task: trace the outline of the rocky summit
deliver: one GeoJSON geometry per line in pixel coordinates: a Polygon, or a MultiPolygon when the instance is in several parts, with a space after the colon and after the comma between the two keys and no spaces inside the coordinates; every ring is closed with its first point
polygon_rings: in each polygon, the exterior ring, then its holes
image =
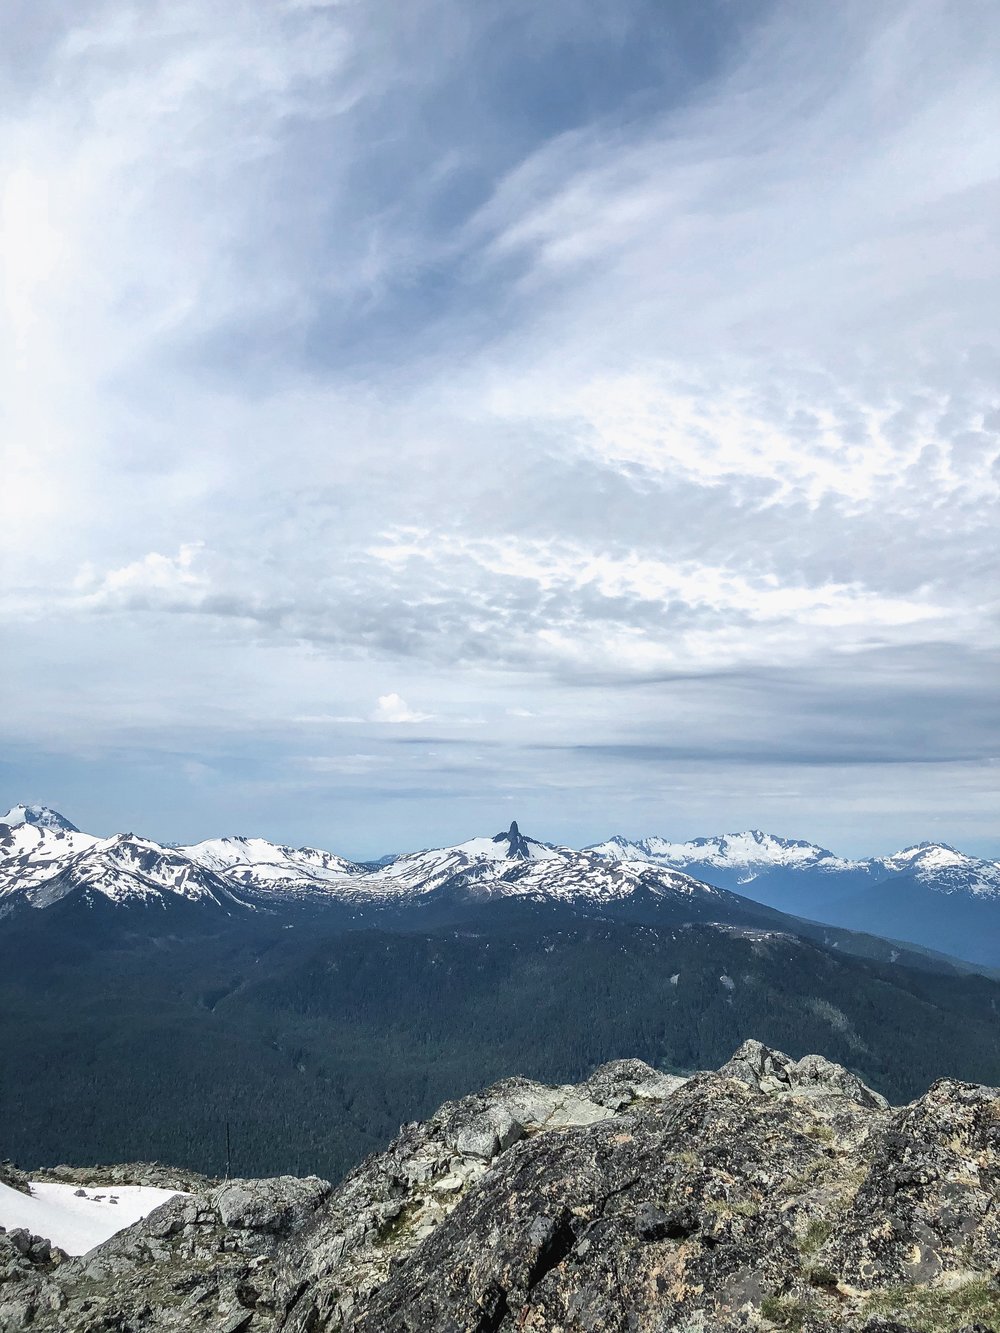
{"type": "Polygon", "coordinates": [[[406,1125],[386,1151],[369,1157],[336,1188],[318,1178],[187,1182],[190,1188],[82,1257],[68,1258],[33,1237],[0,1235],[0,1329],[76,1332],[204,1329],[218,1333],[487,1333],[650,1333],[728,1329],[865,1330],[869,1333],[1000,1328],[1000,1090],[942,1079],[909,1106],[892,1108],[852,1073],[815,1055],[796,1060],[749,1040],[719,1071],[674,1078],[633,1060],[607,1064],[581,1085],[550,1087],[515,1077],[444,1107],[424,1123],[406,1125]]]}

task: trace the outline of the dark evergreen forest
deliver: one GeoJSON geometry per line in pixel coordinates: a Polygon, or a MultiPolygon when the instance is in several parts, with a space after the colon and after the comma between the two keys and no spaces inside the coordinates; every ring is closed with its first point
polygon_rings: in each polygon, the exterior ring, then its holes
{"type": "Polygon", "coordinates": [[[28,1166],[155,1159],[219,1174],[225,1167],[225,1126],[229,1122],[237,1174],[314,1173],[334,1178],[393,1136],[401,1122],[423,1117],[443,1101],[514,1073],[551,1081],[579,1080],[603,1061],[633,1055],[673,1072],[718,1066],[749,1035],[797,1055],[816,1050],[853,1069],[894,1101],[908,1100],[942,1075],[1000,1084],[1000,983],[982,976],[856,957],[807,939],[703,924],[657,925],[577,917],[557,909],[522,914],[485,909],[464,923],[423,930],[355,929],[324,933],[315,922],[228,923],[206,935],[203,923],[160,928],[35,915],[0,929],[0,1153],[28,1166]]]}

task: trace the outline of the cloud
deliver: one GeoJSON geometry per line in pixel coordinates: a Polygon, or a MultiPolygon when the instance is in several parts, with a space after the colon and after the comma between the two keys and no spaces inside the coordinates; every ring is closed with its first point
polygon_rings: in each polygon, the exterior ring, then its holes
{"type": "MultiPolygon", "coordinates": [[[[277,3],[223,12],[209,3],[89,3],[21,8],[7,27],[0,214],[8,263],[0,280],[0,546],[8,692],[3,743],[63,754],[67,772],[85,755],[170,756],[203,763],[234,783],[249,783],[292,821],[304,754],[319,755],[310,782],[353,777],[373,802],[359,822],[376,825],[386,766],[356,757],[407,735],[394,790],[438,792],[415,806],[431,824],[454,797],[456,753],[496,801],[532,794],[545,813],[629,810],[707,812],[728,766],[766,765],[766,790],[800,790],[800,766],[891,764],[898,807],[919,823],[933,807],[922,764],[967,763],[954,818],[967,808],[979,834],[1000,736],[983,689],[1000,645],[995,534],[1000,524],[1000,245],[990,224],[1000,204],[998,16],[985,6],[958,15],[911,0],[814,9],[774,0],[744,5],[510,4],[473,11],[450,0],[356,6],[277,3]],[[700,786],[678,798],[670,773],[680,763],[700,786]],[[373,681],[395,686],[372,711],[373,681]]],[[[116,790],[108,767],[81,788],[116,790]]]]}
{"type": "Polygon", "coordinates": [[[97,578],[92,568],[82,570],[74,583],[86,603],[92,606],[122,606],[135,608],[154,605],[166,608],[196,606],[209,587],[207,576],[196,567],[203,546],[201,542],[181,544],[176,556],[166,556],[156,552],[151,552],[121,568],[109,571],[97,578]]]}
{"type": "Polygon", "coordinates": [[[381,723],[396,724],[416,724],[430,719],[431,715],[412,710],[406,702],[398,693],[389,693],[378,698],[374,709],[370,716],[370,720],[381,723]]]}

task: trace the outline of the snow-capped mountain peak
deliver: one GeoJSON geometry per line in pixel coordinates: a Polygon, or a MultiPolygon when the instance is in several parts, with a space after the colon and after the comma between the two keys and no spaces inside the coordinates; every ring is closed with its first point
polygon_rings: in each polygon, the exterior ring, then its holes
{"type": "Polygon", "coordinates": [[[230,906],[234,900],[226,881],[193,861],[181,851],[129,833],[123,833],[95,841],[71,859],[48,885],[41,885],[36,895],[37,905],[62,898],[79,888],[99,895],[115,903],[154,903],[163,906],[173,897],[230,906]]]}
{"type": "Polygon", "coordinates": [[[903,849],[890,856],[872,862],[889,876],[908,877],[939,892],[950,894],[961,891],[982,898],[1000,898],[1000,864],[971,856],[943,843],[923,842],[903,849]]]}
{"type": "Polygon", "coordinates": [[[941,868],[960,865],[967,866],[975,859],[946,844],[925,841],[905,848],[889,856],[881,858],[883,864],[890,869],[898,871],[907,871],[917,868],[941,868]]]}
{"type": "Polygon", "coordinates": [[[22,803],[14,806],[0,817],[0,823],[13,827],[27,825],[70,833],[80,833],[79,829],[58,812],[44,805],[22,803]]]}
{"type": "Polygon", "coordinates": [[[61,875],[74,859],[99,842],[97,838],[74,829],[27,821],[14,823],[0,820],[0,915],[14,897],[22,896],[31,902],[38,887],[61,875]]]}
{"type": "Polygon", "coordinates": [[[483,882],[490,877],[506,875],[521,867],[539,862],[558,861],[581,854],[525,837],[514,821],[508,830],[491,836],[477,836],[455,845],[409,853],[399,856],[379,870],[364,875],[361,880],[366,887],[381,884],[395,894],[430,891],[459,875],[483,882]]]}
{"type": "Polygon", "coordinates": [[[180,849],[195,862],[244,886],[296,892],[327,889],[359,873],[361,869],[350,861],[333,853],[309,847],[295,848],[247,836],[232,836],[208,840],[180,849]]]}

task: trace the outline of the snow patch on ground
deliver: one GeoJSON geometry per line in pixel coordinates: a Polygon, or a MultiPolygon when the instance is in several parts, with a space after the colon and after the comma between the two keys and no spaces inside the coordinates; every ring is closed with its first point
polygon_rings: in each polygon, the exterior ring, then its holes
{"type": "Polygon", "coordinates": [[[47,1239],[70,1255],[81,1255],[142,1218],[179,1192],[161,1188],[129,1185],[109,1187],[31,1181],[31,1197],[0,1183],[0,1224],[9,1231],[20,1228],[47,1239]],[[78,1195],[78,1190],[84,1190],[84,1198],[78,1195]]]}

